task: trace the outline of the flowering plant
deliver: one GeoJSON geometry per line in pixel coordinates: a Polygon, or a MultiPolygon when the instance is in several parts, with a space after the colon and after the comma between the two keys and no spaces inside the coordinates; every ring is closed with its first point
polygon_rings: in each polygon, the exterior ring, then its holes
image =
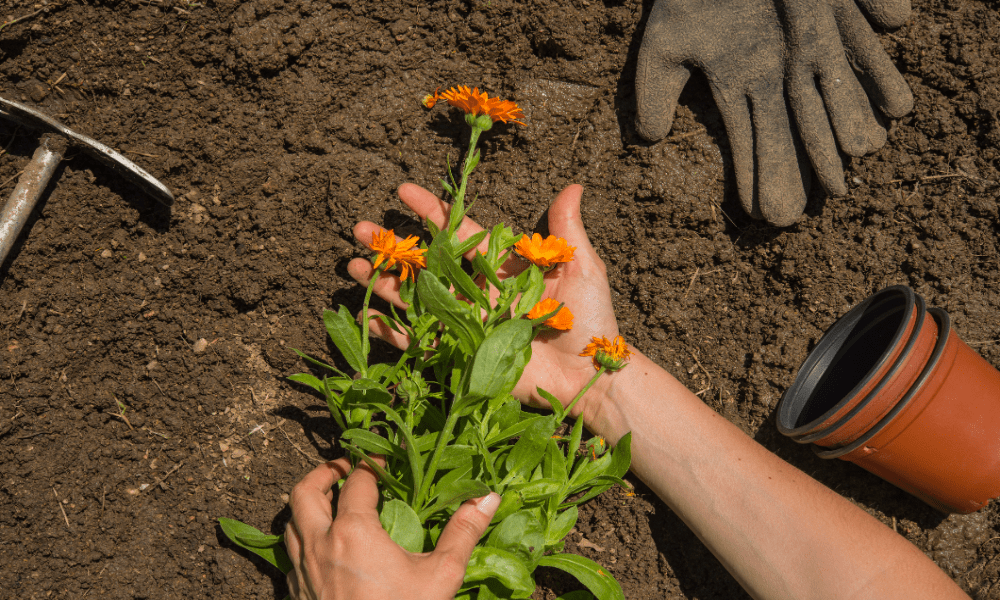
{"type": "MultiPolygon", "coordinates": [[[[535,588],[533,573],[538,566],[554,567],[574,575],[588,590],[565,596],[577,599],[592,596],[605,600],[624,598],[619,584],[595,562],[564,551],[564,539],[577,521],[579,505],[621,481],[630,464],[630,436],[626,436],[610,451],[601,437],[583,443],[583,421],[578,418],[565,437],[555,434],[575,404],[603,373],[625,367],[629,352],[623,340],[593,339],[580,356],[594,356],[595,375],[567,406],[539,387],[538,393],[552,405],[552,415],[525,411],[511,393],[530,359],[532,339],[542,330],[570,330],[573,318],[569,308],[552,299],[544,299],[544,272],[572,259],[574,250],[562,238],[518,235],[501,223],[491,230],[485,253],[472,252],[471,273],[463,268],[462,257],[485,240],[485,231],[461,241],[455,233],[465,214],[465,193],[468,179],[479,160],[477,140],[497,120],[518,122],[523,116],[517,105],[462,87],[424,98],[429,108],[440,98],[463,110],[472,129],[471,142],[458,180],[450,170],[443,186],[454,202],[445,229],[427,222],[433,241],[418,248],[416,236],[399,241],[391,230],[375,232],[369,246],[376,254],[359,326],[346,307],[324,313],[325,329],[356,376],[299,353],[327,374],[321,378],[308,372],[289,377],[323,395],[341,431],[340,444],[354,459],[366,462],[379,476],[382,487],[380,520],[392,539],[411,553],[432,550],[447,520],[461,502],[497,491],[503,498],[490,526],[472,555],[458,599],[529,598],[535,588]],[[399,266],[400,297],[407,305],[404,314],[379,315],[385,324],[408,339],[408,346],[395,363],[369,364],[368,307],[379,274],[399,266]],[[517,254],[529,264],[518,275],[500,279],[497,271],[517,254]],[[384,456],[384,468],[370,456],[384,456]]],[[[235,543],[261,555],[286,572],[290,567],[278,536],[267,536],[238,521],[222,520],[222,527],[235,543]]]]}

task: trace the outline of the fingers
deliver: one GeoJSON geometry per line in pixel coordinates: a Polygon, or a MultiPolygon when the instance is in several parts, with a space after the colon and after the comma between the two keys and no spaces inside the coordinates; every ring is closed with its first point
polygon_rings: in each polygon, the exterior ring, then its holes
{"type": "Polygon", "coordinates": [[[666,137],[671,128],[679,96],[690,75],[690,71],[680,63],[670,64],[660,54],[655,28],[647,28],[639,54],[636,75],[636,94],[637,110],[636,129],[643,138],[653,141],[657,141],[666,137]]]}
{"type": "MultiPolygon", "coordinates": [[[[447,225],[451,205],[420,186],[407,183],[400,186],[397,192],[401,200],[411,208],[420,218],[429,220],[442,229],[447,225]]],[[[456,232],[460,240],[464,240],[471,236],[482,231],[484,229],[467,217],[464,217],[456,232]]],[[[471,260],[474,251],[485,253],[489,247],[485,238],[476,248],[467,252],[464,256],[471,260]]]]}
{"type": "MultiPolygon", "coordinates": [[[[838,28],[845,47],[860,75],[861,81],[876,107],[891,118],[899,118],[909,113],[913,107],[913,98],[911,90],[885,51],[879,39],[853,1],[845,0],[836,5],[835,14],[838,28]]],[[[872,4],[888,9],[895,5],[898,13],[904,15],[899,22],[902,23],[909,16],[909,0],[882,0],[875,2],[868,0],[865,4],[872,4]]]]}
{"type": "Polygon", "coordinates": [[[583,186],[573,184],[562,190],[550,207],[548,213],[549,229],[552,234],[566,239],[569,244],[578,248],[582,246],[590,248],[590,242],[582,222],[580,211],[580,207],[583,191],[583,186]]]}
{"type": "Polygon", "coordinates": [[[729,142],[739,197],[744,210],[752,217],[759,219],[763,218],[755,198],[753,140],[753,132],[748,103],[745,95],[712,84],[713,96],[723,118],[729,142]]]}
{"type": "Polygon", "coordinates": [[[815,87],[811,76],[789,78],[789,91],[790,101],[798,130],[804,146],[813,168],[824,190],[829,194],[837,196],[847,194],[840,157],[821,96],[815,87]]]}
{"type": "Polygon", "coordinates": [[[350,463],[345,457],[321,465],[309,473],[294,487],[290,496],[290,504],[296,529],[300,532],[327,531],[332,523],[333,519],[331,502],[333,485],[350,472],[350,463]]]}
{"type": "Polygon", "coordinates": [[[341,488],[338,503],[338,515],[348,515],[352,514],[373,517],[377,520],[377,505],[379,497],[379,492],[377,486],[377,474],[365,463],[361,461],[348,478],[341,488]]]}
{"type": "Polygon", "coordinates": [[[754,148],[757,171],[757,208],[764,219],[775,226],[789,226],[800,218],[805,206],[809,183],[809,170],[796,146],[783,94],[772,89],[766,89],[760,94],[754,94],[751,98],[753,109],[753,124],[756,143],[754,148]]]}
{"type": "MultiPolygon", "coordinates": [[[[302,542],[301,537],[292,520],[286,524],[284,535],[284,541],[286,550],[294,566],[301,562],[302,542]]],[[[293,572],[288,573],[289,583],[294,576],[294,569],[293,572]]]]}
{"type": "Polygon", "coordinates": [[[438,563],[439,574],[446,580],[454,581],[456,591],[464,578],[465,570],[476,544],[485,532],[501,501],[500,495],[494,492],[486,496],[463,503],[447,523],[442,532],[432,556],[438,563]]]}
{"type": "Polygon", "coordinates": [[[845,59],[838,57],[830,60],[835,63],[822,70],[819,81],[829,117],[841,148],[849,156],[862,156],[880,148],[886,142],[886,132],[877,121],[867,96],[845,59]]]}
{"type": "Polygon", "coordinates": [[[909,17],[911,9],[911,4],[910,0],[857,0],[874,22],[881,27],[888,28],[896,28],[902,26],[909,17]]]}

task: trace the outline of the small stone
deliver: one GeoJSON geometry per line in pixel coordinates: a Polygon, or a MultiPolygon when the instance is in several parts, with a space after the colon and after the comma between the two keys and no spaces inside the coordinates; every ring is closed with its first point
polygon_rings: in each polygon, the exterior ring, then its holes
{"type": "Polygon", "coordinates": [[[281,501],[286,504],[290,501],[290,495],[286,493],[282,493],[280,497],[281,501]]]}
{"type": "Polygon", "coordinates": [[[203,338],[199,338],[193,345],[193,352],[197,354],[197,353],[201,353],[205,351],[208,345],[207,339],[203,338]]]}
{"type": "Polygon", "coordinates": [[[106,250],[102,251],[101,256],[103,258],[110,258],[114,255],[110,249],[104,249],[106,250]]]}
{"type": "Polygon", "coordinates": [[[147,258],[145,254],[141,252],[140,252],[138,256],[138,260],[139,262],[143,262],[147,260],[147,258]]]}
{"type": "Polygon", "coordinates": [[[158,361],[154,360],[151,360],[146,366],[146,370],[151,371],[157,368],[159,365],[158,361]]]}
{"type": "Polygon", "coordinates": [[[237,459],[243,457],[246,453],[246,451],[238,448],[234,449],[233,450],[231,456],[233,459],[237,459]]]}
{"type": "Polygon", "coordinates": [[[228,451],[230,447],[228,443],[220,441],[219,444],[220,449],[223,453],[228,451]]]}

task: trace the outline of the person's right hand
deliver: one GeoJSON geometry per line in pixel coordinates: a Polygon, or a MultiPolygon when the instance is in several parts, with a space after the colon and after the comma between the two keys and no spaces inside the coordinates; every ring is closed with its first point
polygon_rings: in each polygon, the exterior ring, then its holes
{"type": "MultiPolygon", "coordinates": [[[[660,140],[669,133],[678,98],[694,66],[705,73],[727,130],[741,204],[750,216],[784,227],[800,219],[810,187],[810,160],[827,192],[834,195],[846,193],[837,145],[849,155],[861,155],[882,146],[886,135],[869,105],[869,99],[891,118],[903,115],[912,107],[912,95],[865,19],[852,0],[657,0],[649,17],[639,54],[636,84],[638,133],[649,140],[660,140]],[[795,119],[789,118],[789,104],[795,119]]],[[[899,26],[909,14],[909,0],[858,0],[878,25],[899,26]]]]}
{"type": "MultiPolygon", "coordinates": [[[[612,306],[610,289],[604,264],[591,245],[581,220],[580,205],[583,189],[577,185],[571,185],[561,192],[550,207],[548,215],[550,234],[567,239],[568,245],[576,248],[573,260],[557,267],[545,275],[546,290],[543,297],[563,302],[574,315],[574,325],[570,331],[550,331],[539,334],[532,345],[532,358],[512,393],[521,401],[534,406],[548,407],[548,403],[538,394],[536,388],[541,387],[565,403],[571,401],[595,373],[591,359],[579,356],[593,337],[605,336],[610,339],[619,333],[612,306]]],[[[399,197],[422,219],[428,219],[440,227],[446,226],[449,205],[421,187],[405,183],[399,190],[399,197]]],[[[405,307],[399,296],[399,278],[391,273],[381,275],[375,286],[375,293],[399,307],[405,307]]],[[[406,348],[408,340],[376,319],[371,319],[370,325],[372,333],[400,348],[406,348]]],[[[358,258],[348,264],[350,274],[363,285],[367,285],[373,272],[371,262],[358,258]]],[[[369,243],[379,226],[370,222],[360,222],[354,228],[355,236],[363,243],[369,243]]],[[[588,405],[587,398],[596,397],[602,383],[598,381],[594,390],[582,399],[574,409],[573,416],[592,413],[597,407],[588,405]]],[[[456,233],[462,241],[484,229],[466,217],[456,233]]],[[[514,276],[526,267],[520,258],[512,258],[501,270],[500,277],[514,276]]],[[[467,259],[476,251],[485,252],[488,243],[485,239],[477,249],[470,250],[467,259]]]]}

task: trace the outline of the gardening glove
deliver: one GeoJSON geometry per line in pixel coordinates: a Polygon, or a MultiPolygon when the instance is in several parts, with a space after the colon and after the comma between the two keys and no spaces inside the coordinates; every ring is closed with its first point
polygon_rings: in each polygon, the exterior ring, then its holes
{"type": "MultiPolygon", "coordinates": [[[[779,226],[790,225],[801,216],[809,186],[810,171],[804,157],[811,159],[825,189],[833,195],[846,192],[830,121],[845,152],[861,155],[884,144],[885,134],[869,106],[867,92],[878,107],[891,117],[907,113],[912,105],[912,96],[853,0],[658,0],[650,15],[639,55],[637,73],[638,133],[650,140],[662,139],[669,131],[680,92],[690,75],[690,67],[700,68],[706,75],[727,130],[741,204],[750,215],[779,226]],[[848,64],[848,52],[861,72],[863,87],[848,64]],[[795,130],[789,117],[789,107],[794,111],[795,130]]],[[[908,0],[860,0],[875,22],[886,27],[900,24],[909,14],[908,0]]]]}

